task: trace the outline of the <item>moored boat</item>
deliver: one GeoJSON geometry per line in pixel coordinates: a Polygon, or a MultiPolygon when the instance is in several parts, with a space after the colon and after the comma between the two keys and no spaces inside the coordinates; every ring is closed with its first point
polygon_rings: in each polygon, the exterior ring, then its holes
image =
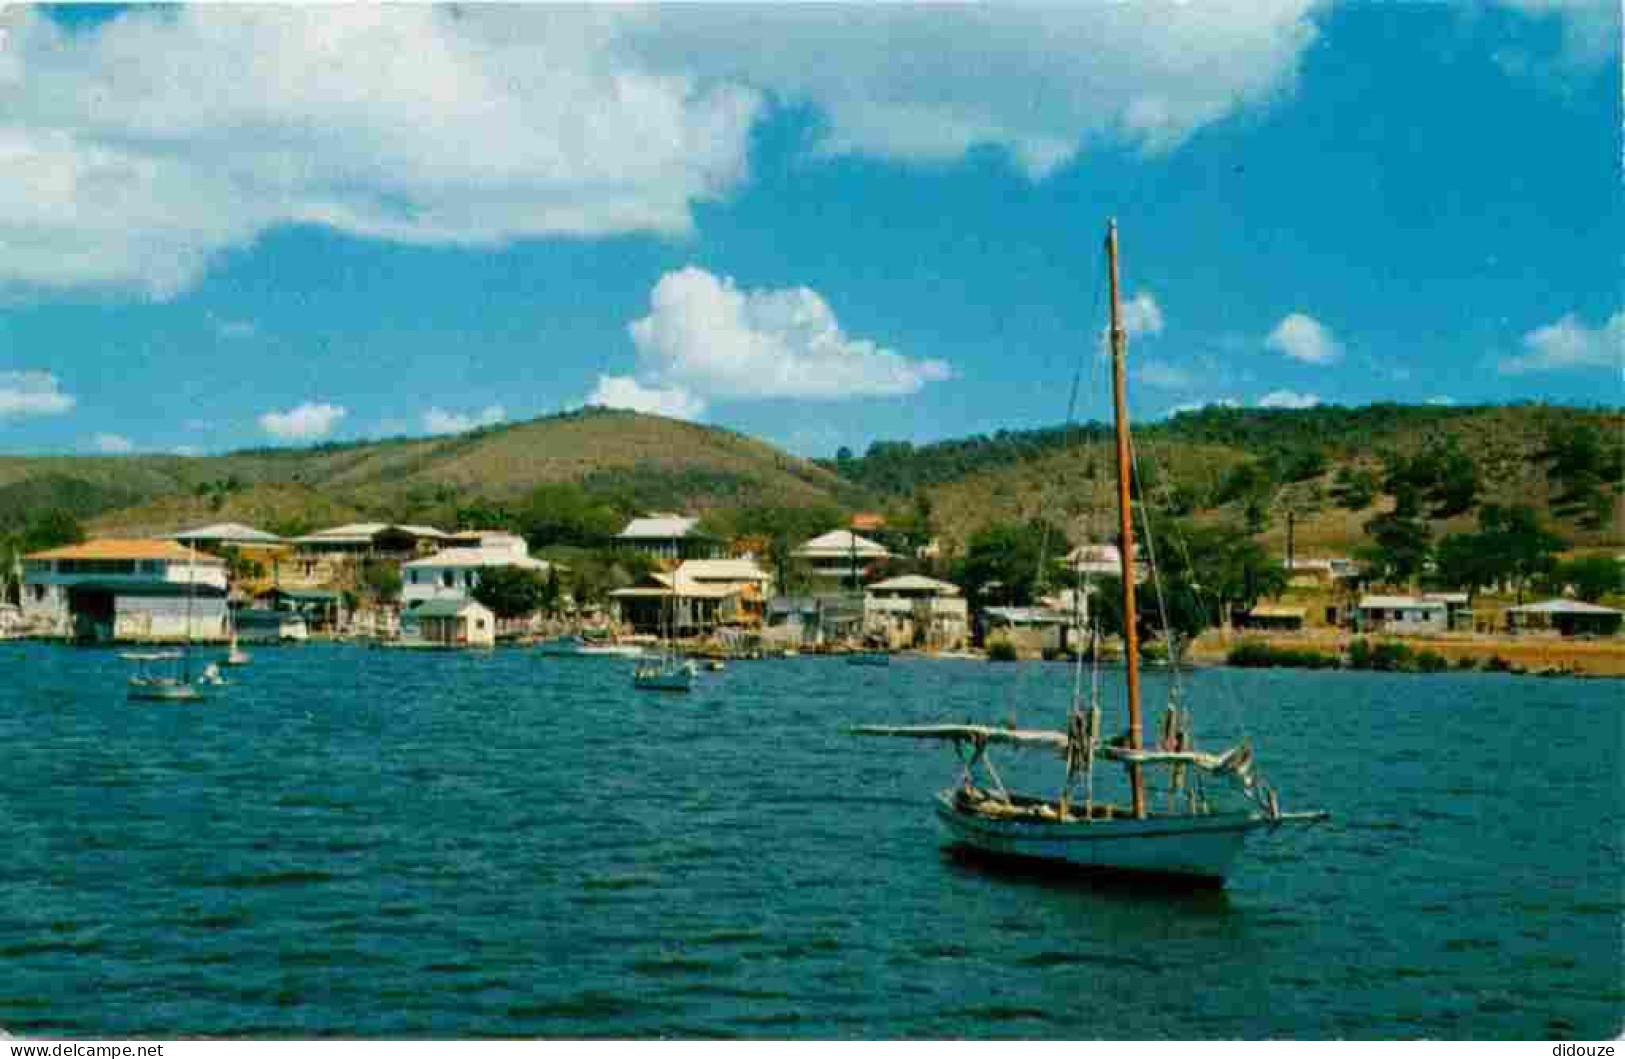
{"type": "MultiPolygon", "coordinates": [[[[1250,835],[1291,823],[1310,823],[1327,818],[1324,812],[1282,813],[1275,791],[1258,776],[1250,743],[1245,741],[1221,755],[1199,752],[1175,676],[1156,747],[1143,746],[1132,491],[1134,474],[1127,419],[1125,344],[1118,287],[1116,222],[1111,223],[1106,243],[1111,301],[1110,330],[1116,443],[1118,528],[1127,723],[1125,735],[1109,741],[1102,739],[1098,681],[1076,680],[1065,731],[1033,730],[966,724],[855,727],[854,734],[952,742],[963,764],[960,784],[937,794],[936,814],[952,845],[981,854],[1077,869],[1141,874],[1221,885],[1250,835]],[[1064,760],[1066,773],[1055,798],[1011,793],[986,755],[994,745],[1051,752],[1064,760]],[[1094,770],[1097,759],[1122,764],[1128,772],[1129,804],[1095,800],[1094,770]],[[1148,806],[1145,768],[1168,768],[1167,803],[1160,811],[1148,806]],[[1241,797],[1230,807],[1207,788],[1207,780],[1227,781],[1241,797]]],[[[1099,667],[1098,626],[1089,653],[1099,667]]]]}

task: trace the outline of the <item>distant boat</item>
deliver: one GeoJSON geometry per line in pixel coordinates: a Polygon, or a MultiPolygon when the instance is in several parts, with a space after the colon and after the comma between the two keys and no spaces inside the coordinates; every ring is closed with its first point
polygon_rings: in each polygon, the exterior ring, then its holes
{"type": "Polygon", "coordinates": [[[610,642],[593,642],[579,635],[567,634],[550,638],[537,644],[536,649],[540,654],[552,657],[643,657],[646,653],[642,646],[635,644],[622,644],[610,642]]]}
{"type": "MultiPolygon", "coordinates": [[[[192,634],[193,599],[195,587],[195,566],[189,556],[187,568],[188,576],[184,633],[185,645],[180,651],[138,652],[125,653],[122,657],[138,662],[138,671],[128,679],[128,699],[140,701],[196,701],[206,697],[192,681],[190,666],[190,649],[192,634]],[[151,667],[157,662],[172,661],[180,663],[168,675],[156,672],[151,667]]],[[[214,679],[205,678],[208,683],[220,683],[216,669],[214,679]]]]}
{"type": "Polygon", "coordinates": [[[191,682],[188,675],[165,674],[154,670],[154,663],[183,660],[182,652],[175,651],[158,652],[124,652],[120,657],[138,664],[137,672],[128,680],[128,696],[131,700],[146,701],[193,701],[202,699],[202,693],[191,682]]]}
{"type": "Polygon", "coordinates": [[[642,662],[634,669],[633,684],[635,689],[686,692],[691,690],[699,669],[694,661],[677,658],[670,634],[670,601],[668,599],[661,653],[658,658],[642,662]]]}
{"type": "Polygon", "coordinates": [[[645,690],[688,692],[692,689],[698,670],[694,662],[668,656],[642,663],[634,669],[633,680],[634,687],[645,690]]]}
{"type": "Polygon", "coordinates": [[[1102,738],[1098,683],[1077,680],[1065,730],[1031,730],[970,724],[856,727],[855,734],[951,742],[960,756],[963,776],[957,785],[938,792],[936,814],[954,846],[974,852],[1068,868],[1135,873],[1222,884],[1249,835],[1291,823],[1309,823],[1327,818],[1324,812],[1282,813],[1275,792],[1258,776],[1248,742],[1219,754],[1197,752],[1188,711],[1177,693],[1170,697],[1156,745],[1143,747],[1135,584],[1131,449],[1128,431],[1123,327],[1119,302],[1116,222],[1108,228],[1106,250],[1109,272],[1121,576],[1127,714],[1127,733],[1109,741],[1102,738]],[[986,756],[993,745],[1042,750],[1062,758],[1065,770],[1053,798],[1010,793],[986,756]],[[1129,805],[1095,801],[1093,769],[1097,758],[1124,765],[1128,771],[1129,805]],[[1145,767],[1168,768],[1167,804],[1154,810],[1148,803],[1145,767]],[[1234,807],[1210,798],[1207,780],[1231,783],[1241,797],[1234,807]]]}

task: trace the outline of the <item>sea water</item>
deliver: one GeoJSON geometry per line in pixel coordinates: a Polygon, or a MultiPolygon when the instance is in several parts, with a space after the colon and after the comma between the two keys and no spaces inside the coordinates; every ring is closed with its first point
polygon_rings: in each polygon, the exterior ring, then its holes
{"type": "MultiPolygon", "coordinates": [[[[1255,840],[1220,892],[1072,882],[964,862],[943,852],[931,797],[959,774],[949,748],[846,735],[849,724],[951,720],[1058,726],[1078,675],[1066,664],[901,660],[883,669],[816,657],[732,664],[684,695],[633,690],[628,660],[543,658],[531,650],[436,654],[318,645],[259,648],[231,685],[200,704],[131,703],[124,694],[128,665],[110,651],[0,644],[0,894],[0,1028],[15,1035],[275,1037],[1606,1037],[1622,1031],[1622,724],[1625,684],[1484,674],[1417,675],[1201,670],[1184,681],[1203,747],[1250,737],[1285,809],[1329,809],[1330,822],[1255,840]]],[[[1059,761],[1000,757],[1006,780],[1047,794],[1059,778],[1059,761]]],[[[1108,734],[1120,728],[1120,674],[1102,673],[1108,734]]],[[[1168,676],[1147,676],[1148,726],[1160,716],[1168,676]]]]}

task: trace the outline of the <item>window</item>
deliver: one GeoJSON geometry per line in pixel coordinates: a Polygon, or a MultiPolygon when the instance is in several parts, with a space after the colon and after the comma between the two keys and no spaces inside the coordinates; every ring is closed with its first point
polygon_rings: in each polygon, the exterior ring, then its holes
{"type": "Polygon", "coordinates": [[[455,571],[447,570],[442,573],[441,578],[441,583],[443,587],[449,589],[455,587],[455,571]]]}
{"type": "Polygon", "coordinates": [[[408,573],[408,583],[415,585],[418,583],[417,570],[410,570],[408,573]]]}
{"type": "Polygon", "coordinates": [[[34,601],[37,602],[43,601],[46,595],[46,586],[42,585],[34,585],[29,587],[31,587],[34,601]]]}

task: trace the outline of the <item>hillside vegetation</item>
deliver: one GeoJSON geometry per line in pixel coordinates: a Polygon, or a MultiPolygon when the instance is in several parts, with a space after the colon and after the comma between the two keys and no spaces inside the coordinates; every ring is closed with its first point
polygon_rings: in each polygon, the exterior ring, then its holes
{"type": "MultiPolygon", "coordinates": [[[[801,459],[730,430],[627,412],[589,409],[447,437],[240,451],[219,456],[0,457],[0,535],[44,510],[67,512],[96,533],[161,533],[204,522],[242,521],[286,534],[362,519],[427,522],[450,528],[459,521],[501,521],[502,512],[529,511],[536,525],[540,506],[564,504],[596,527],[640,509],[688,510],[759,532],[797,523],[793,511],[834,519],[840,512],[881,511],[939,537],[951,552],[990,525],[1041,518],[1063,527],[1074,541],[1113,534],[1113,473],[1108,433],[1102,425],[998,433],[919,446],[888,441],[823,462],[801,459]]],[[[1527,505],[1571,546],[1596,550],[1625,543],[1625,504],[1619,487],[1625,419],[1620,411],[1541,406],[1456,408],[1377,405],[1296,410],[1206,409],[1136,429],[1141,492],[1156,514],[1200,525],[1239,525],[1273,552],[1282,550],[1290,516],[1298,554],[1348,554],[1371,541],[1372,520],[1421,519],[1436,537],[1474,530],[1486,505],[1527,505]]]]}

